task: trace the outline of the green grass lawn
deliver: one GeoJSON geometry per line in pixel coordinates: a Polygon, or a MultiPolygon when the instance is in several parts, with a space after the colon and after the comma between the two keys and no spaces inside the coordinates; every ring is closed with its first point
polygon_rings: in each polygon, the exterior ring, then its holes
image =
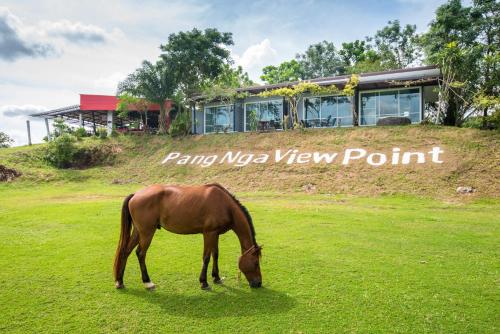
{"type": "Polygon", "coordinates": [[[386,332],[475,333],[498,333],[500,321],[499,264],[499,201],[482,199],[466,204],[448,204],[434,200],[411,197],[383,197],[369,198],[295,194],[261,193],[236,194],[250,211],[254,219],[258,242],[264,245],[262,267],[264,289],[251,290],[245,281],[237,282],[238,241],[230,231],[220,239],[220,269],[226,283],[208,292],[199,289],[198,278],[201,267],[202,236],[177,236],[162,230],[157,232],[147,257],[149,273],[157,287],[156,291],[147,291],[142,287],[136,255],[130,257],[125,276],[126,290],[115,291],[112,275],[112,264],[119,232],[119,213],[123,197],[138,188],[132,185],[103,185],[91,182],[32,185],[23,182],[0,185],[0,238],[2,242],[0,264],[0,332],[82,332],[273,333],[386,332]]]}

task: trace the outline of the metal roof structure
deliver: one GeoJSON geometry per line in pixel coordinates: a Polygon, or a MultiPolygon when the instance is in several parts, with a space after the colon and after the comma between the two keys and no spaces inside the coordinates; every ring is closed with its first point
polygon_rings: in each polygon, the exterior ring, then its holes
{"type": "MultiPolygon", "coordinates": [[[[441,75],[440,69],[436,66],[431,66],[426,66],[377,72],[364,73],[358,74],[360,79],[358,87],[362,89],[367,89],[388,87],[398,85],[405,83],[411,85],[412,80],[420,85],[431,84],[435,84],[441,75]]],[[[276,84],[254,86],[241,88],[236,91],[240,92],[257,93],[278,88],[293,86],[302,81],[293,81],[276,84]]],[[[352,75],[343,75],[341,76],[318,78],[303,81],[316,83],[323,86],[330,85],[344,86],[352,75]]]]}

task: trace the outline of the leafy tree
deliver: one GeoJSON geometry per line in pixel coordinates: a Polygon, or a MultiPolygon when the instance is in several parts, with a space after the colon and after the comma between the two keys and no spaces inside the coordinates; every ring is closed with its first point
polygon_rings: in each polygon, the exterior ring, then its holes
{"type": "Polygon", "coordinates": [[[426,55],[426,63],[436,64],[441,68],[442,78],[439,83],[438,121],[446,125],[460,125],[463,121],[466,113],[471,107],[479,75],[477,64],[479,53],[475,40],[477,35],[471,15],[471,8],[462,6],[461,0],[451,0],[439,7],[436,12],[436,16],[429,26],[428,32],[423,34],[420,41],[426,55]]]}
{"type": "Polygon", "coordinates": [[[9,135],[3,132],[0,132],[0,148],[5,148],[10,147],[10,146],[14,141],[9,135]]]}
{"type": "Polygon", "coordinates": [[[407,24],[406,26],[402,27],[398,19],[393,21],[389,21],[387,26],[378,31],[373,38],[377,52],[381,59],[383,65],[390,69],[405,68],[410,66],[420,59],[420,53],[418,41],[418,36],[416,33],[416,26],[407,24]]]}
{"type": "Polygon", "coordinates": [[[303,68],[299,62],[295,60],[286,61],[277,66],[270,65],[263,68],[263,73],[260,78],[268,84],[275,84],[285,82],[297,81],[303,77],[303,68]]]}
{"type": "MultiPolygon", "coordinates": [[[[147,130],[148,126],[148,116],[149,102],[142,98],[139,98],[128,93],[124,93],[118,97],[118,102],[116,108],[117,113],[118,111],[118,116],[123,118],[127,118],[130,110],[136,110],[139,112],[144,114],[144,126],[147,130]]],[[[141,114],[141,119],[143,115],[141,114]]]]}
{"type": "Polygon", "coordinates": [[[488,112],[499,108],[498,101],[500,75],[500,2],[493,0],[474,0],[471,15],[473,19],[476,36],[477,47],[481,55],[479,59],[479,73],[481,74],[479,78],[479,92],[475,98],[475,105],[482,113],[483,127],[486,127],[488,112]]]}
{"type": "Polygon", "coordinates": [[[142,66],[133,73],[128,76],[125,80],[119,83],[118,88],[118,95],[127,94],[136,98],[140,98],[152,103],[156,103],[160,105],[159,126],[159,133],[163,134],[167,132],[167,117],[169,117],[170,110],[166,110],[166,101],[173,97],[178,86],[178,80],[177,75],[181,74],[179,73],[178,66],[174,60],[164,56],[163,59],[154,64],[148,61],[143,61],[142,66]]]}
{"type": "MultiPolygon", "coordinates": [[[[290,87],[284,87],[271,90],[267,90],[258,94],[263,97],[284,96],[288,103],[289,103],[292,120],[292,128],[301,128],[302,126],[298,118],[298,103],[304,98],[306,94],[319,95],[328,95],[342,93],[348,95],[352,95],[353,91],[360,79],[354,75],[345,87],[343,91],[339,90],[335,85],[327,86],[321,86],[317,84],[306,81],[302,81],[297,84],[290,87]]],[[[288,119],[285,119],[285,124],[288,123],[288,119]]]]}
{"type": "Polygon", "coordinates": [[[303,76],[302,74],[302,79],[310,79],[320,77],[326,77],[340,75],[345,73],[345,64],[342,60],[333,43],[326,41],[322,41],[322,42],[315,44],[309,46],[305,53],[296,55],[296,58],[299,62],[302,68],[303,76]]]}
{"type": "Polygon", "coordinates": [[[167,63],[175,63],[177,72],[175,76],[178,80],[179,87],[183,92],[184,96],[189,97],[195,93],[199,93],[204,86],[210,81],[218,77],[224,71],[225,65],[231,62],[229,49],[227,47],[233,45],[232,33],[226,32],[221,33],[217,29],[211,28],[202,31],[195,28],[193,30],[170,35],[166,44],[159,46],[162,51],[161,58],[167,63]]]}
{"type": "Polygon", "coordinates": [[[252,80],[250,80],[247,72],[243,72],[242,66],[238,66],[235,70],[229,64],[225,64],[223,71],[219,76],[210,82],[204,87],[202,92],[203,100],[208,101],[219,100],[227,105],[233,103],[235,99],[242,98],[249,94],[239,92],[239,88],[251,86],[255,84],[252,80]]]}

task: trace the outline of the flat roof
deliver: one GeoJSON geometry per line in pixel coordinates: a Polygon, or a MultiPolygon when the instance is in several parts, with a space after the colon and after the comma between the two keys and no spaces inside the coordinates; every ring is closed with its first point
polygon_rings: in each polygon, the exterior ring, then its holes
{"type": "MultiPolygon", "coordinates": [[[[426,66],[392,70],[380,72],[370,72],[357,74],[359,77],[359,88],[366,88],[377,87],[381,85],[396,84],[397,82],[422,81],[437,82],[437,80],[441,75],[440,69],[434,65],[426,66]]],[[[286,82],[277,84],[261,85],[240,88],[236,91],[241,92],[259,93],[263,91],[292,86],[297,84],[302,81],[316,83],[320,85],[337,85],[342,86],[347,83],[351,76],[350,74],[340,76],[326,77],[297,81],[286,82]]]]}
{"type": "MultiPolygon", "coordinates": [[[[80,113],[82,113],[85,120],[93,120],[97,114],[105,114],[109,111],[115,111],[119,99],[115,96],[109,95],[87,94],[80,94],[80,104],[72,105],[29,115],[32,117],[40,117],[51,118],[59,116],[69,116],[78,119],[80,113]],[[88,113],[94,113],[94,117],[90,117],[88,113]]],[[[154,104],[150,103],[147,111],[159,111],[160,107],[159,104],[154,104]]],[[[173,102],[167,99],[166,104],[172,103],[173,102]]]]}

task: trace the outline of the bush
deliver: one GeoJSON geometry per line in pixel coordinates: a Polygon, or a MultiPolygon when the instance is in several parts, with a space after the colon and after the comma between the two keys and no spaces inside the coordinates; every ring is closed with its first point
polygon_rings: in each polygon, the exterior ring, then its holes
{"type": "Polygon", "coordinates": [[[115,153],[120,150],[118,149],[110,143],[105,143],[94,140],[89,140],[77,142],[77,140],[75,136],[68,134],[64,134],[50,141],[44,155],[45,161],[57,168],[85,168],[99,165],[112,163],[114,161],[115,153]]]}
{"type": "Polygon", "coordinates": [[[45,158],[49,163],[58,168],[66,168],[71,167],[74,157],[78,150],[77,146],[75,144],[77,140],[75,136],[65,133],[63,133],[49,142],[45,156],[45,158]]]}
{"type": "Polygon", "coordinates": [[[482,116],[471,117],[466,120],[462,125],[462,127],[468,128],[485,129],[483,128],[490,129],[500,129],[500,111],[498,110],[493,113],[493,114],[486,117],[482,116]]]}
{"type": "Polygon", "coordinates": [[[96,134],[100,139],[104,139],[107,138],[107,128],[103,127],[99,127],[97,130],[96,134]]]}
{"type": "Polygon", "coordinates": [[[0,132],[0,148],[6,148],[10,146],[13,142],[13,140],[10,136],[3,132],[0,132]]]}
{"type": "Polygon", "coordinates": [[[172,122],[170,128],[170,135],[173,137],[181,136],[185,136],[189,134],[191,132],[191,128],[192,124],[191,119],[189,112],[179,112],[175,118],[172,122]]]}
{"type": "Polygon", "coordinates": [[[88,137],[88,134],[85,128],[81,127],[80,127],[74,131],[74,134],[77,139],[82,139],[80,138],[88,137]]]}

